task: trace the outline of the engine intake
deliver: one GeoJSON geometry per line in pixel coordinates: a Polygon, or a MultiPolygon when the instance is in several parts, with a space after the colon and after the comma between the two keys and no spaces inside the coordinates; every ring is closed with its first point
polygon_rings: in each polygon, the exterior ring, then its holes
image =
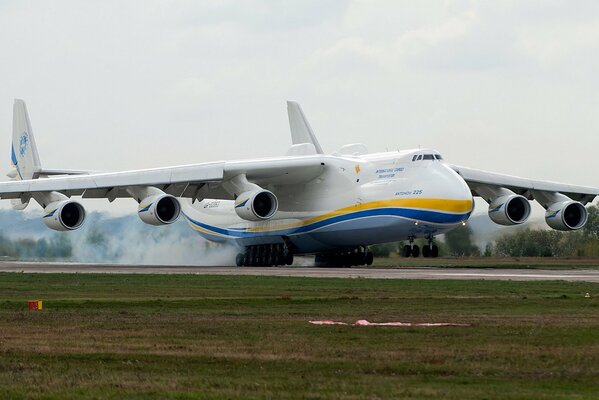
{"type": "Polygon", "coordinates": [[[156,226],[170,224],[176,221],[179,217],[181,208],[178,200],[174,196],[164,193],[147,197],[140,202],[138,209],[138,215],[143,222],[152,225],[156,226]]]}
{"type": "Polygon", "coordinates": [[[63,200],[49,203],[44,210],[43,221],[49,228],[58,231],[68,231],[78,229],[83,224],[86,215],[85,210],[81,204],[75,201],[69,200],[63,200]]]}
{"type": "Polygon", "coordinates": [[[523,196],[515,194],[498,197],[490,203],[488,214],[490,218],[496,223],[502,225],[515,225],[524,223],[530,217],[531,207],[529,201],[523,196]]]}
{"type": "Polygon", "coordinates": [[[545,215],[545,221],[551,228],[562,231],[576,230],[582,228],[586,223],[588,219],[588,214],[587,210],[582,203],[575,201],[565,201],[552,204],[547,208],[545,215]]]}
{"type": "Polygon", "coordinates": [[[268,220],[274,216],[278,209],[278,199],[273,193],[267,190],[258,190],[254,191],[246,192],[238,196],[235,202],[235,210],[238,216],[245,220],[254,221],[268,220]]]}

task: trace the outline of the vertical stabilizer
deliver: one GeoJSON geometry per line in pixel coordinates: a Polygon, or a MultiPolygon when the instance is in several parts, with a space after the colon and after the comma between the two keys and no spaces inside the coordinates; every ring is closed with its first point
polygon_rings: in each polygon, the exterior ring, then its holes
{"type": "Polygon", "coordinates": [[[31,179],[36,178],[41,169],[41,165],[34,137],[25,102],[19,99],[15,99],[13,109],[13,130],[11,156],[11,160],[17,171],[17,179],[31,179]]]}
{"type": "Polygon", "coordinates": [[[297,102],[288,101],[287,106],[289,121],[293,144],[312,143],[318,154],[324,154],[324,153],[318,141],[315,136],[313,131],[300,106],[297,102]]]}

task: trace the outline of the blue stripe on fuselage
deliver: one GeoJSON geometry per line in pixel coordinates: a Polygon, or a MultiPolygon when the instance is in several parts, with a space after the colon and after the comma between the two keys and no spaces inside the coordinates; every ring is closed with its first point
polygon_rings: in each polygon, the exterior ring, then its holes
{"type": "Polygon", "coordinates": [[[278,230],[249,232],[247,231],[240,231],[239,228],[229,229],[221,228],[209,225],[195,220],[186,214],[185,216],[188,220],[195,225],[219,234],[239,238],[253,237],[260,236],[287,235],[305,233],[330,225],[341,222],[362,218],[376,216],[390,216],[416,220],[426,223],[447,224],[455,224],[464,221],[470,216],[470,212],[466,213],[454,214],[433,211],[401,208],[378,208],[350,213],[330,218],[307,225],[291,228],[278,230]]]}

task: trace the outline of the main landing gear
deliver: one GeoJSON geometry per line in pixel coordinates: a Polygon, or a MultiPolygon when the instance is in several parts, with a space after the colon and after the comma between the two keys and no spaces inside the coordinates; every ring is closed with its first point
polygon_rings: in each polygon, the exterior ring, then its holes
{"type": "Polygon", "coordinates": [[[318,267],[347,267],[365,265],[371,266],[375,256],[365,246],[361,246],[350,251],[339,252],[335,253],[324,253],[316,254],[315,259],[315,265],[318,267]]]}
{"type": "MultiPolygon", "coordinates": [[[[434,258],[438,257],[439,251],[438,246],[434,244],[434,239],[432,236],[428,238],[428,243],[422,247],[422,256],[426,258],[430,257],[434,258]]],[[[414,244],[414,237],[409,237],[409,243],[404,246],[402,250],[402,255],[407,258],[412,257],[417,258],[420,254],[420,249],[418,245],[414,244]]]]}
{"type": "Polygon", "coordinates": [[[269,244],[267,245],[255,245],[246,247],[245,252],[237,254],[236,261],[237,266],[266,266],[289,265],[293,264],[293,254],[290,252],[285,244],[269,244]]]}

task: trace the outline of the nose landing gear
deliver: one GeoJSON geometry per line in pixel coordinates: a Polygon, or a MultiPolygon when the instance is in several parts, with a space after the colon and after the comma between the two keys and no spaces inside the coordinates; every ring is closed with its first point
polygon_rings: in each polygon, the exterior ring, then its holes
{"type": "Polygon", "coordinates": [[[402,251],[402,255],[407,258],[411,256],[415,258],[419,257],[420,253],[420,250],[418,245],[414,244],[414,240],[415,238],[411,236],[411,237],[407,238],[409,239],[409,243],[404,246],[402,251]]]}
{"type": "MultiPolygon", "coordinates": [[[[414,244],[415,237],[408,237],[409,243],[404,246],[402,250],[402,254],[405,258],[412,257],[417,258],[420,254],[420,249],[418,245],[414,244]]],[[[438,246],[434,244],[434,239],[431,235],[428,239],[428,244],[422,247],[422,256],[426,258],[430,257],[434,258],[438,257],[439,251],[438,246]]]]}

